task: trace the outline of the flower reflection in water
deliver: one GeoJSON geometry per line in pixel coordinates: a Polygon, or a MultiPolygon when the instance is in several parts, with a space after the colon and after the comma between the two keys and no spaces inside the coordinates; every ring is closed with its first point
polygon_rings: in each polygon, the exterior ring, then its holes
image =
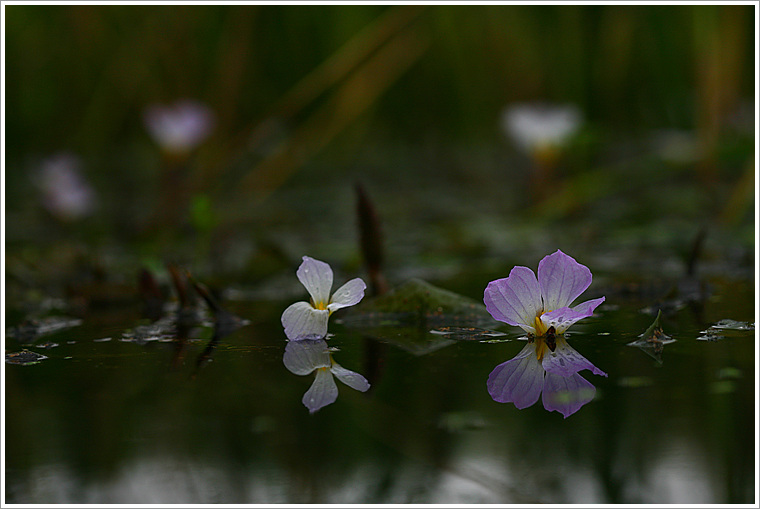
{"type": "Polygon", "coordinates": [[[543,406],[550,411],[557,410],[566,418],[594,398],[595,387],[577,373],[587,369],[598,375],[607,376],[568,344],[563,334],[574,323],[593,314],[594,309],[604,301],[604,297],[587,301],[572,307],[568,306],[590,286],[592,276],[589,269],[561,251],[557,251],[539,261],[538,277],[527,267],[514,267],[508,277],[490,282],[484,293],[484,301],[487,309],[494,319],[519,327],[527,332],[529,342],[516,357],[497,366],[489,376],[487,385],[490,396],[497,402],[512,402],[519,410],[533,405],[543,393],[543,406]]]}
{"type": "Polygon", "coordinates": [[[350,387],[365,393],[370,387],[368,381],[361,375],[340,366],[332,357],[333,349],[328,348],[326,341],[322,339],[306,339],[297,341],[287,341],[283,361],[286,368],[294,374],[304,376],[315,372],[315,380],[302,398],[302,402],[312,413],[336,401],[338,394],[338,388],[335,382],[334,377],[350,387]]]}
{"type": "Polygon", "coordinates": [[[497,366],[489,376],[487,384],[489,393],[495,401],[504,403],[511,402],[519,409],[527,408],[537,402],[541,395],[545,410],[559,412],[566,418],[594,398],[596,388],[577,372],[587,368],[596,375],[607,376],[604,372],[598,369],[567,343],[564,337],[556,336],[555,340],[556,346],[555,351],[551,352],[545,337],[533,337],[516,357],[497,366]]]}

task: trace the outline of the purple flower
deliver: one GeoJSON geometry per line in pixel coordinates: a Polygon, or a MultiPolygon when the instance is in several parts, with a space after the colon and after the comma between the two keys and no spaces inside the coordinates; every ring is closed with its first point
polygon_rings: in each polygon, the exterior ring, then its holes
{"type": "Polygon", "coordinates": [[[297,375],[308,375],[312,372],[316,372],[314,381],[302,398],[302,402],[312,413],[336,401],[338,394],[338,389],[333,377],[337,377],[342,382],[352,388],[365,393],[371,387],[367,380],[361,375],[342,367],[332,358],[332,353],[323,339],[299,341],[288,341],[283,358],[283,362],[287,369],[297,375]]]}
{"type": "Polygon", "coordinates": [[[144,117],[146,126],[150,134],[164,151],[174,154],[185,154],[190,151],[203,141],[211,132],[214,122],[214,115],[208,107],[195,101],[184,100],[169,106],[153,105],[146,109],[144,117]]]}
{"type": "Polygon", "coordinates": [[[532,270],[526,267],[516,266],[511,271],[509,277],[490,282],[484,292],[484,300],[487,309],[494,319],[519,327],[529,333],[537,336],[544,335],[553,326],[556,334],[563,334],[569,326],[581,319],[591,316],[595,308],[604,301],[604,297],[587,301],[572,308],[567,307],[588,288],[592,280],[591,271],[585,266],[578,263],[571,257],[558,250],[556,252],[543,258],[539,263],[538,280],[532,270]]]}
{"type": "Polygon", "coordinates": [[[324,338],[327,333],[327,326],[329,317],[335,310],[357,304],[363,298],[366,285],[360,278],[352,279],[339,288],[330,296],[333,280],[333,271],[327,263],[304,256],[303,261],[297,270],[297,276],[300,282],[305,286],[311,297],[311,302],[297,302],[288,307],[283,313],[281,319],[288,340],[324,338]]]}
{"type": "Polygon", "coordinates": [[[496,320],[520,327],[529,334],[529,342],[516,357],[496,367],[489,376],[487,385],[490,396],[497,402],[511,402],[520,409],[532,406],[543,392],[543,406],[550,411],[555,410],[567,417],[593,399],[596,388],[577,373],[585,368],[598,375],[607,376],[568,344],[562,334],[576,321],[592,315],[595,308],[604,301],[604,297],[584,302],[571,308],[570,304],[588,288],[592,279],[590,270],[559,250],[541,260],[538,270],[538,279],[528,267],[514,267],[507,278],[496,280],[489,283],[484,293],[484,301],[489,312],[496,320]]]}

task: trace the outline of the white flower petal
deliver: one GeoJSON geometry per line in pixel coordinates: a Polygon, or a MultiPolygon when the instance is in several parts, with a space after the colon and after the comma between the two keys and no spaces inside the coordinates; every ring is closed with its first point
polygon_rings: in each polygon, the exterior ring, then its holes
{"type": "Polygon", "coordinates": [[[342,382],[352,388],[365,393],[370,387],[369,383],[362,375],[344,368],[335,362],[333,361],[330,371],[342,382]]]}
{"type": "Polygon", "coordinates": [[[363,299],[366,286],[363,280],[358,277],[347,282],[335,291],[330,300],[330,303],[327,307],[331,313],[338,309],[345,307],[353,306],[363,299]]]}
{"type": "Polygon", "coordinates": [[[329,315],[329,311],[325,309],[321,310],[316,309],[306,302],[297,302],[288,307],[282,314],[281,321],[288,339],[293,340],[323,338],[327,333],[327,327],[329,315]]]}
{"type": "Polygon", "coordinates": [[[286,368],[291,372],[297,375],[307,375],[321,367],[330,367],[330,358],[326,341],[321,340],[310,340],[288,341],[285,348],[285,352],[283,356],[283,362],[286,368]]]}
{"type": "Polygon", "coordinates": [[[305,287],[311,296],[313,304],[318,308],[324,308],[328,303],[333,280],[333,273],[331,267],[326,263],[304,255],[303,261],[297,270],[297,276],[299,280],[305,287]]]}
{"type": "Polygon", "coordinates": [[[304,395],[302,399],[303,404],[309,409],[311,414],[322,408],[336,401],[338,394],[338,389],[334,381],[332,373],[326,368],[319,368],[316,373],[315,379],[308,391],[304,395]]]}

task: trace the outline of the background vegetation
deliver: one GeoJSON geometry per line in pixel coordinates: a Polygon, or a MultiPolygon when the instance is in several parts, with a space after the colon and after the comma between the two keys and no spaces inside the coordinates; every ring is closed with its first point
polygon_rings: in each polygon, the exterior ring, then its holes
{"type": "Polygon", "coordinates": [[[217,117],[213,133],[194,153],[183,176],[190,200],[175,203],[179,215],[158,228],[158,235],[217,228],[226,224],[251,225],[261,213],[255,209],[285,185],[312,180],[328,184],[361,180],[383,191],[376,167],[388,182],[414,172],[424,181],[490,181],[504,190],[503,200],[514,204],[503,211],[514,215],[535,205],[519,191],[529,171],[500,127],[502,110],[515,102],[569,103],[579,106],[585,121],[564,162],[564,181],[557,181],[555,199],[540,209],[554,219],[606,196],[625,200],[672,178],[691,187],[689,204],[698,219],[722,217],[734,226],[751,216],[754,133],[753,6],[129,6],[6,6],[6,174],[9,241],[40,231],[39,215],[12,214],[39,205],[30,176],[44,158],[65,151],[82,158],[82,171],[100,196],[98,214],[76,227],[99,238],[144,233],[148,212],[175,193],[159,184],[165,164],[142,119],[147,105],[189,98],[208,104],[217,117]],[[659,134],[675,132],[685,138],[687,155],[680,161],[658,159],[659,134]],[[633,174],[619,169],[632,161],[639,167],[633,174]],[[637,192],[617,194],[629,186],[637,192]]]}

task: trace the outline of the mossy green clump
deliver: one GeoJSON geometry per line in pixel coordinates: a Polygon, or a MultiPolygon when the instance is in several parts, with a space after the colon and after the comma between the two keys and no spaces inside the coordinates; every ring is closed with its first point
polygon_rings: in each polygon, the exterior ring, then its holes
{"type": "Polygon", "coordinates": [[[412,279],[386,294],[367,301],[363,306],[357,307],[356,311],[362,313],[375,313],[390,314],[403,318],[406,323],[413,322],[422,324],[452,322],[448,325],[468,323],[473,324],[493,321],[483,304],[465,296],[435,286],[421,279],[412,279]]]}

